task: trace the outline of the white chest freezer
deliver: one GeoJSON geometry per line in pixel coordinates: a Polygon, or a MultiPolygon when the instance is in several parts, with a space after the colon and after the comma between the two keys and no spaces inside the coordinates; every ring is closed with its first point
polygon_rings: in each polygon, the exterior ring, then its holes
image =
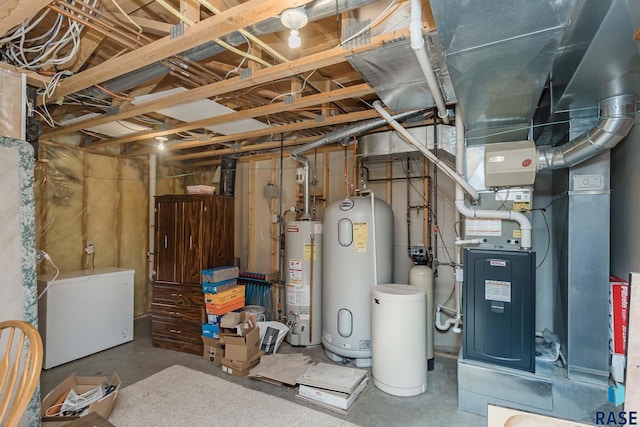
{"type": "Polygon", "coordinates": [[[49,285],[47,291],[39,300],[39,329],[44,345],[44,356],[43,367],[46,369],[131,341],[133,337],[133,324],[134,270],[115,268],[98,269],[61,273],[55,281],[38,280],[38,295],[49,285]]]}

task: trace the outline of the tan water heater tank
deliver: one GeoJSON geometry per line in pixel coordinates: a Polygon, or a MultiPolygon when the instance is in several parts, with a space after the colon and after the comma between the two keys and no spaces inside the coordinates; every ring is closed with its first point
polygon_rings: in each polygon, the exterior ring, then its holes
{"type": "Polygon", "coordinates": [[[537,151],[534,141],[528,140],[521,141],[487,144],[485,147],[485,183],[486,187],[495,187],[520,186],[533,185],[538,166],[537,165],[537,151]]]}

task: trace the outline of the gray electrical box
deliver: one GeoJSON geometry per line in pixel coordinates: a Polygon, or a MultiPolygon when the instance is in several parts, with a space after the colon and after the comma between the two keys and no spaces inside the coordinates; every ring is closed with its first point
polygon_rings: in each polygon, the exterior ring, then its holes
{"type": "Polygon", "coordinates": [[[535,253],[527,251],[508,251],[473,249],[466,249],[464,257],[463,312],[464,325],[463,332],[463,358],[476,360],[531,372],[535,372],[535,253]]]}

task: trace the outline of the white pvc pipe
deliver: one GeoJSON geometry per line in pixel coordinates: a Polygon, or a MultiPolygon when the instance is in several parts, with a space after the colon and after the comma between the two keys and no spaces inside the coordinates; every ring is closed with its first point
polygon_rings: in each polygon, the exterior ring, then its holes
{"type": "Polygon", "coordinates": [[[444,123],[449,124],[448,112],[445,103],[440,86],[437,79],[427,53],[422,34],[422,11],[421,0],[411,0],[411,16],[409,28],[410,32],[411,47],[415,54],[421,69],[425,77],[431,93],[438,109],[438,116],[442,119],[444,123]]]}
{"type": "Polygon", "coordinates": [[[375,101],[373,105],[376,110],[398,133],[403,139],[418,149],[426,157],[459,185],[475,200],[479,200],[479,193],[456,172],[431,152],[395,120],[393,118],[382,106],[381,101],[375,101]]]}
{"type": "MultiPolygon", "coordinates": [[[[532,228],[531,223],[525,215],[519,212],[513,211],[484,210],[471,208],[466,205],[463,192],[461,187],[456,185],[456,199],[455,203],[456,207],[461,214],[467,217],[474,218],[501,219],[517,221],[520,227],[521,232],[520,249],[529,249],[532,247],[531,238],[532,228]]],[[[461,114],[459,107],[456,107],[456,134],[457,138],[456,151],[456,167],[461,171],[463,167],[464,151],[464,127],[461,114]]]]}
{"type": "Polygon", "coordinates": [[[149,279],[153,281],[154,263],[155,237],[155,202],[154,198],[156,194],[157,173],[156,168],[156,154],[154,153],[149,155],[149,223],[148,266],[148,271],[149,279]]]}

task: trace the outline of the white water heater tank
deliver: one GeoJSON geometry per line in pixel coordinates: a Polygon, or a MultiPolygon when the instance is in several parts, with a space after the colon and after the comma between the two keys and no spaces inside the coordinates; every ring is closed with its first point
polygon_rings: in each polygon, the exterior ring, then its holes
{"type": "Polygon", "coordinates": [[[322,248],[323,226],[320,221],[292,221],[286,223],[285,245],[286,291],[286,313],[287,319],[292,321],[292,325],[286,337],[287,342],[294,346],[306,346],[317,345],[321,343],[322,321],[322,248]]]}
{"type": "Polygon", "coordinates": [[[324,230],[323,299],[323,329],[322,342],[329,357],[336,360],[332,355],[356,359],[353,363],[357,366],[370,366],[371,350],[371,290],[379,283],[388,283],[392,281],[393,273],[393,214],[390,206],[384,201],[367,196],[361,196],[333,202],[325,210],[323,226],[324,230]],[[356,362],[365,359],[370,362],[360,364],[356,362]]]}

